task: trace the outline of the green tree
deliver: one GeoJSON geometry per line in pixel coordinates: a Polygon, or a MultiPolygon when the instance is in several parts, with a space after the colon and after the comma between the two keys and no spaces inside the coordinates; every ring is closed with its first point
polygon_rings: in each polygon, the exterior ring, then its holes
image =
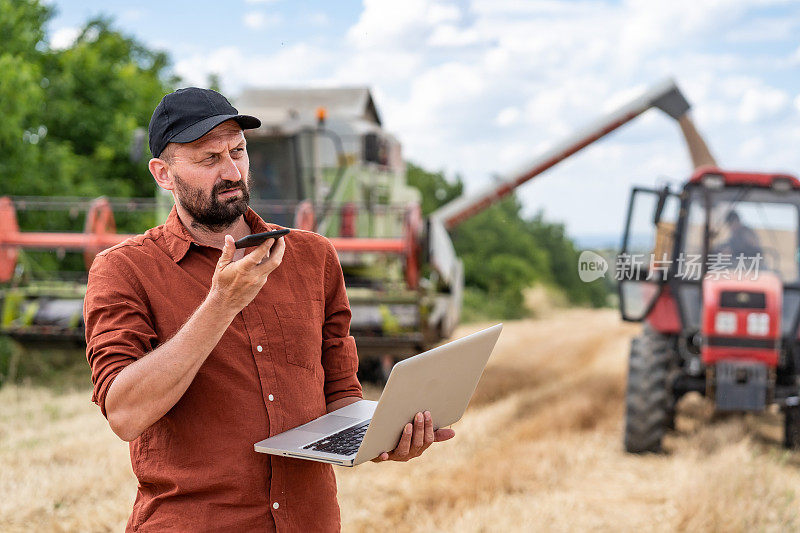
{"type": "Polygon", "coordinates": [[[218,73],[209,73],[207,77],[207,88],[221,93],[221,81],[220,77],[218,73]]]}
{"type": "MultiPolygon", "coordinates": [[[[170,74],[166,53],[150,50],[134,39],[114,29],[109,19],[97,18],[86,23],[75,42],[65,49],[52,49],[48,43],[45,28],[53,13],[53,8],[37,0],[0,0],[0,29],[3,39],[0,49],[0,140],[0,195],[23,195],[153,197],[155,188],[144,158],[131,157],[131,145],[147,126],[153,109],[163,95],[173,89],[178,80],[170,74]]],[[[73,213],[20,211],[18,217],[22,230],[83,230],[83,216],[73,213]]],[[[68,254],[65,260],[44,252],[27,252],[22,261],[33,258],[30,264],[40,270],[81,269],[82,260],[78,254],[68,254]]],[[[119,231],[141,231],[155,222],[153,215],[115,213],[119,231]]]]}
{"type": "Polygon", "coordinates": [[[0,0],[0,33],[3,37],[1,53],[29,59],[36,59],[40,54],[40,48],[45,37],[44,26],[52,15],[52,8],[38,1],[0,0]]]}
{"type": "Polygon", "coordinates": [[[407,180],[410,185],[415,187],[420,190],[422,199],[421,204],[421,208],[423,216],[427,216],[437,208],[455,198],[459,197],[463,192],[463,183],[458,175],[453,183],[447,179],[442,171],[436,172],[430,172],[411,162],[407,162],[407,180]]]}
{"type": "MultiPolygon", "coordinates": [[[[529,219],[522,216],[520,203],[514,194],[459,224],[451,233],[456,252],[463,261],[465,270],[465,315],[501,318],[519,318],[526,315],[523,291],[535,283],[539,283],[556,288],[573,304],[598,306],[606,305],[607,289],[601,280],[586,284],[579,279],[577,271],[578,251],[566,234],[563,224],[546,222],[541,212],[529,219]]],[[[412,163],[408,163],[408,181],[422,192],[422,211],[426,215],[463,193],[463,184],[460,179],[448,180],[442,172],[432,173],[412,163]]]]}
{"type": "Polygon", "coordinates": [[[87,22],[73,45],[63,50],[50,49],[43,29],[54,11],[36,0],[0,0],[0,26],[5,38],[0,54],[0,110],[4,114],[0,126],[0,143],[4,156],[0,162],[3,194],[21,195],[118,196],[153,196],[154,187],[144,161],[131,159],[131,146],[136,132],[147,126],[152,110],[164,94],[173,88],[177,80],[169,75],[167,54],[148,49],[134,39],[113,29],[110,20],[101,17],[87,22]]]}
{"type": "Polygon", "coordinates": [[[521,207],[516,197],[512,195],[461,223],[451,232],[455,249],[464,262],[466,287],[479,292],[475,295],[476,303],[483,300],[486,311],[501,318],[519,318],[525,315],[523,290],[535,283],[553,284],[553,279],[548,251],[540,246],[532,234],[527,231],[525,222],[520,215],[521,207]]]}
{"type": "Polygon", "coordinates": [[[594,307],[600,307],[606,305],[609,288],[602,278],[590,283],[583,282],[577,274],[577,268],[580,251],[576,249],[572,240],[568,238],[563,224],[551,223],[546,222],[541,211],[526,223],[528,231],[532,234],[539,245],[548,251],[553,280],[565,293],[570,302],[578,304],[588,304],[594,307]]]}
{"type": "Polygon", "coordinates": [[[3,192],[12,192],[11,182],[23,173],[21,169],[36,167],[41,149],[36,146],[39,140],[39,132],[42,127],[41,112],[45,102],[45,95],[42,86],[42,70],[43,54],[39,50],[44,38],[43,26],[51,14],[51,10],[37,2],[21,2],[14,0],[0,0],[0,29],[3,39],[0,49],[0,144],[3,153],[0,159],[0,176],[2,176],[3,192]]]}

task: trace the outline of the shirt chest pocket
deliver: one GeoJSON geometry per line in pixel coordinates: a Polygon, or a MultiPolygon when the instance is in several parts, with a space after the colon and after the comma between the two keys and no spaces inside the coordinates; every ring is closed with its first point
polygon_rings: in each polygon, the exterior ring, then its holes
{"type": "Polygon", "coordinates": [[[297,302],[282,302],[273,304],[281,330],[287,362],[296,365],[312,370],[321,363],[322,337],[322,328],[323,324],[321,302],[315,301],[299,301],[297,302]]]}

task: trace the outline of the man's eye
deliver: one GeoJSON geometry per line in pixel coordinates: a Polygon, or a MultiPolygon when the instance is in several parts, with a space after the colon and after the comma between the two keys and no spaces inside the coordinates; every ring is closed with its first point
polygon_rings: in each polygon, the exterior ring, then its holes
{"type": "Polygon", "coordinates": [[[232,155],[235,157],[240,157],[242,154],[243,156],[244,149],[242,148],[237,148],[233,150],[232,151],[232,155]]]}

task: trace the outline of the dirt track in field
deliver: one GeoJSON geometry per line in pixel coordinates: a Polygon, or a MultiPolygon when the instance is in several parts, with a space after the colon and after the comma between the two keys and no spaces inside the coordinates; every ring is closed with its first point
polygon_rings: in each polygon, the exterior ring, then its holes
{"type": "MultiPolygon", "coordinates": [[[[622,452],[621,439],[626,358],[630,338],[638,332],[639,326],[621,323],[615,311],[572,309],[552,312],[537,320],[508,321],[465,417],[455,425],[456,439],[432,447],[423,457],[406,464],[366,464],[354,469],[337,468],[344,531],[752,531],[800,531],[800,454],[785,452],[780,446],[780,415],[773,414],[760,417],[713,419],[700,398],[687,398],[681,405],[677,430],[666,438],[667,455],[629,456],[622,452]]],[[[85,391],[58,395],[44,389],[9,387],[0,390],[0,531],[122,530],[136,489],[125,444],[115,438],[85,391]]],[[[489,324],[474,324],[458,328],[457,338],[489,324]]]]}

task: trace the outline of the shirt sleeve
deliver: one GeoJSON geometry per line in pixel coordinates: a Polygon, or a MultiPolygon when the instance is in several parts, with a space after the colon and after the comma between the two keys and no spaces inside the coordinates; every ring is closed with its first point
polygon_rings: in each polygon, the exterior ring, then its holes
{"type": "Polygon", "coordinates": [[[86,355],[90,366],[93,389],[92,401],[100,407],[102,414],[106,417],[105,399],[110,385],[122,369],[140,358],[153,349],[157,339],[144,297],[134,287],[121,268],[107,255],[98,255],[91,266],[84,303],[84,316],[87,346],[86,355]]]}
{"type": "Polygon", "coordinates": [[[346,293],[342,270],[334,246],[326,238],[325,277],[325,317],[323,326],[322,363],[325,375],[324,391],[327,404],[345,397],[362,397],[362,388],[357,378],[358,358],[354,336],[349,333],[351,313],[346,293]]]}

